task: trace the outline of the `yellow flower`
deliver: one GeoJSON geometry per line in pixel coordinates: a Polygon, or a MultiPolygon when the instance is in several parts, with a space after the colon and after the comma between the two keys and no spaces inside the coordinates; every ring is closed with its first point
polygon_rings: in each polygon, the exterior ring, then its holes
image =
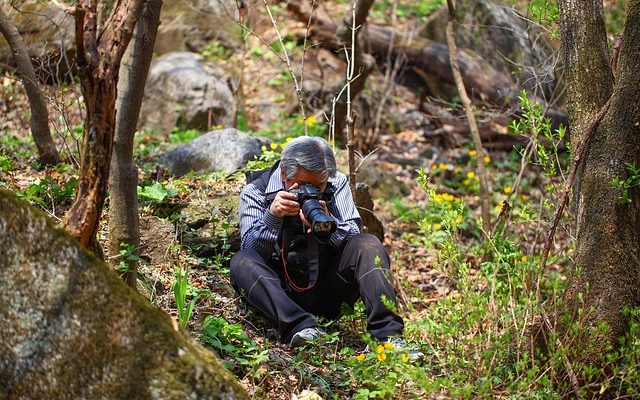
{"type": "Polygon", "coordinates": [[[459,167],[455,167],[454,170],[455,173],[457,173],[461,172],[461,168],[459,167]]]}
{"type": "Polygon", "coordinates": [[[278,145],[275,143],[271,143],[270,146],[271,149],[273,150],[277,149],[278,145]]]}
{"type": "Polygon", "coordinates": [[[504,192],[504,193],[508,194],[512,192],[512,190],[511,186],[506,186],[506,188],[505,186],[503,190],[504,192]]]}
{"type": "Polygon", "coordinates": [[[384,348],[388,350],[394,349],[394,344],[389,342],[385,342],[387,343],[384,343],[384,348]]]}
{"type": "Polygon", "coordinates": [[[524,263],[528,261],[528,260],[527,256],[522,255],[524,256],[521,257],[521,261],[524,263]]]}
{"type": "Polygon", "coordinates": [[[485,155],[483,158],[483,160],[485,164],[489,164],[491,162],[491,158],[490,157],[485,155]]]}
{"type": "Polygon", "coordinates": [[[431,166],[431,170],[432,170],[434,171],[438,169],[438,166],[434,164],[434,165],[431,166]]]}
{"type": "Polygon", "coordinates": [[[377,356],[378,360],[382,362],[386,360],[387,357],[385,353],[383,352],[384,353],[379,353],[377,356]]]}
{"type": "Polygon", "coordinates": [[[447,169],[447,165],[444,163],[440,163],[438,167],[440,168],[438,169],[445,170],[447,169]]]}
{"type": "Polygon", "coordinates": [[[264,152],[268,151],[267,150],[267,148],[264,144],[262,147],[261,145],[261,150],[264,152]]]}
{"type": "Polygon", "coordinates": [[[357,356],[356,355],[356,360],[360,361],[360,362],[364,361],[366,356],[364,355],[366,354],[362,353],[357,356]]]}
{"type": "Polygon", "coordinates": [[[307,118],[307,126],[313,126],[317,121],[317,120],[315,116],[311,116],[307,118]]]}
{"type": "Polygon", "coordinates": [[[463,183],[466,187],[467,186],[470,184],[470,180],[467,179],[463,181],[463,183]]]}
{"type": "Polygon", "coordinates": [[[409,361],[410,359],[409,355],[405,353],[401,355],[401,358],[402,362],[406,362],[405,363],[409,361]]]}
{"type": "Polygon", "coordinates": [[[456,221],[459,223],[461,223],[463,220],[463,216],[460,214],[459,213],[456,217],[456,221]]]}
{"type": "Polygon", "coordinates": [[[221,125],[223,124],[217,124],[215,128],[219,130],[220,128],[221,130],[223,126],[221,125]]]}
{"type": "Polygon", "coordinates": [[[294,139],[291,137],[287,137],[285,140],[286,143],[288,143],[292,140],[294,139]]]}
{"type": "Polygon", "coordinates": [[[377,354],[381,354],[384,353],[384,347],[382,345],[378,345],[375,350],[377,354]]]}
{"type": "Polygon", "coordinates": [[[283,144],[280,144],[281,149],[284,149],[286,147],[286,143],[281,143],[283,144]]]}
{"type": "Polygon", "coordinates": [[[467,174],[467,177],[470,178],[470,179],[475,177],[475,173],[473,171],[469,171],[467,174]]]}
{"type": "Polygon", "coordinates": [[[439,231],[441,228],[441,224],[436,223],[436,224],[433,225],[433,230],[435,231],[439,231]]]}
{"type": "Polygon", "coordinates": [[[470,150],[469,153],[469,155],[473,157],[477,155],[477,151],[475,150],[470,150]]]}

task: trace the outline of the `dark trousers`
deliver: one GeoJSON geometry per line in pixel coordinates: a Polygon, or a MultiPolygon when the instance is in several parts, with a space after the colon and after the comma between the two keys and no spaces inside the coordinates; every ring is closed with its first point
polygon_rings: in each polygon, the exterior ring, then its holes
{"type": "Polygon", "coordinates": [[[388,255],[379,240],[371,234],[358,234],[350,239],[330,265],[321,265],[318,281],[312,289],[301,293],[291,290],[284,281],[281,263],[271,260],[265,260],[253,250],[241,250],[232,258],[230,266],[231,283],[239,294],[251,305],[275,323],[284,342],[289,342],[294,333],[306,328],[316,326],[315,315],[329,319],[339,318],[342,303],[353,305],[360,296],[364,301],[367,318],[367,329],[375,339],[382,339],[403,333],[403,320],[382,303],[381,295],[396,303],[395,291],[391,283],[390,260],[388,255]]]}

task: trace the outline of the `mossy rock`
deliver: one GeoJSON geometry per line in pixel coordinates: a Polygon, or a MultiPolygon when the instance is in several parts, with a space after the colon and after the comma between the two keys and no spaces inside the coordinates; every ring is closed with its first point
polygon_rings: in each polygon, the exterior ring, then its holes
{"type": "Polygon", "coordinates": [[[170,318],[127,286],[105,264],[83,249],[64,231],[55,227],[48,217],[6,191],[0,189],[0,399],[30,399],[43,398],[71,399],[82,398],[183,399],[187,398],[210,399],[247,399],[247,395],[231,374],[223,368],[214,354],[173,328],[170,318]]]}

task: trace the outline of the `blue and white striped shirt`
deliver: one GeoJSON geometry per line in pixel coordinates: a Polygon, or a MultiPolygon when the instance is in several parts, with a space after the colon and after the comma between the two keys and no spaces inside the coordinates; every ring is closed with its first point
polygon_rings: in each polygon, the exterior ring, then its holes
{"type": "MultiPolygon", "coordinates": [[[[253,183],[249,183],[243,190],[240,196],[239,210],[240,214],[241,248],[254,250],[266,259],[270,258],[274,250],[277,239],[283,224],[283,218],[279,218],[272,214],[267,206],[266,197],[281,190],[285,189],[281,177],[280,166],[271,174],[268,184],[264,192],[253,183]]],[[[336,221],[337,228],[335,232],[331,234],[330,243],[334,248],[338,248],[354,235],[360,233],[361,219],[356,207],[345,175],[338,172],[335,177],[328,179],[334,190],[333,200],[327,206],[329,213],[336,221]]]]}

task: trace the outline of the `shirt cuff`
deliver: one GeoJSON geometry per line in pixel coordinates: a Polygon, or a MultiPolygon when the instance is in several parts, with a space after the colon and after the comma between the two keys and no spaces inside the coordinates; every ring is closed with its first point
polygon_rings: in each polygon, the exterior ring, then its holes
{"type": "Polygon", "coordinates": [[[283,223],[283,218],[280,218],[271,213],[270,210],[266,210],[266,211],[263,217],[263,221],[265,225],[269,228],[277,231],[281,230],[283,223]]]}

